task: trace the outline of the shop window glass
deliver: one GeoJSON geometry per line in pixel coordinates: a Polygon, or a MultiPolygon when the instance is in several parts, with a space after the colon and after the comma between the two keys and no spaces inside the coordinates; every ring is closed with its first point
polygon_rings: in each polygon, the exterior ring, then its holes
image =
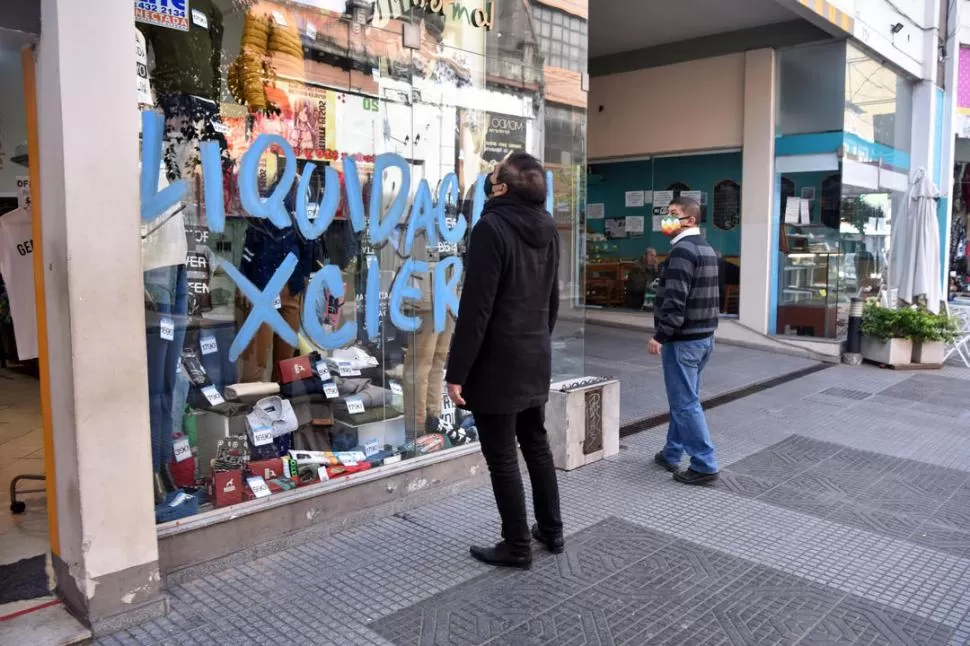
{"type": "Polygon", "coordinates": [[[786,135],[840,131],[843,127],[844,109],[846,45],[842,42],[835,42],[779,50],[777,59],[778,79],[777,135],[786,135]]]}
{"type": "Polygon", "coordinates": [[[867,142],[878,144],[873,150],[865,151],[867,159],[859,159],[865,163],[878,161],[884,165],[899,165],[900,159],[895,155],[886,159],[888,150],[909,152],[911,148],[911,137],[913,86],[909,80],[856,46],[849,43],[847,47],[845,90],[845,131],[867,142]]]}
{"type": "Polygon", "coordinates": [[[546,64],[551,67],[558,67],[578,72],[585,72],[587,68],[587,53],[586,21],[558,10],[534,7],[532,13],[542,52],[546,59],[546,64]],[[571,44],[578,46],[574,48],[567,46],[571,44]]]}
{"type": "MultiPolygon", "coordinates": [[[[182,23],[151,24],[140,14],[135,25],[145,42],[148,83],[138,95],[142,118],[142,188],[145,195],[142,236],[152,454],[159,522],[283,492],[477,442],[474,419],[447,399],[443,382],[468,235],[450,233],[475,219],[475,183],[509,152],[522,149],[541,157],[542,96],[512,86],[543,87],[535,34],[523,7],[507,6],[486,15],[491,31],[467,17],[414,9],[406,16],[386,1],[348,15],[317,8],[312,2],[194,0],[182,23]],[[421,48],[402,49],[400,36],[404,19],[420,26],[421,48]]],[[[564,312],[577,307],[576,317],[556,329],[554,378],[583,375],[581,262],[576,230],[584,200],[585,110],[564,111],[552,158],[554,214],[564,241],[560,275],[564,312]]],[[[561,14],[536,12],[546,28],[561,14]]]]}

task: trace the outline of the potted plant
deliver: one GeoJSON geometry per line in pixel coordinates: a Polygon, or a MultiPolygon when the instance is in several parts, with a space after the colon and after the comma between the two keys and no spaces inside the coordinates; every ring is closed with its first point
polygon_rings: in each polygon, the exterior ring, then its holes
{"type": "Polygon", "coordinates": [[[956,320],[945,313],[935,314],[922,308],[908,310],[904,323],[907,329],[907,335],[913,342],[913,349],[912,362],[920,364],[942,364],[944,360],[946,343],[950,342],[955,339],[958,328],[956,320]]]}
{"type": "Polygon", "coordinates": [[[907,311],[882,307],[874,302],[870,302],[865,306],[862,323],[862,356],[872,362],[889,365],[903,365],[911,363],[913,353],[912,342],[907,334],[907,311]]]}

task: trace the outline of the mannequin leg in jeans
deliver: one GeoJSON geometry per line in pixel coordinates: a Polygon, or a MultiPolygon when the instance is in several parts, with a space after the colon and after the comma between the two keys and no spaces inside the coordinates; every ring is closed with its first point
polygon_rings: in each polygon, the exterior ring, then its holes
{"type": "Polygon", "coordinates": [[[186,326],[187,296],[186,275],[184,265],[177,265],[150,270],[144,273],[145,288],[152,300],[146,305],[153,309],[146,313],[146,335],[150,422],[153,468],[157,475],[172,458],[174,453],[172,435],[174,421],[172,417],[177,368],[180,361],[186,326]],[[161,324],[166,318],[172,322],[174,331],[171,340],[162,337],[161,324]]]}

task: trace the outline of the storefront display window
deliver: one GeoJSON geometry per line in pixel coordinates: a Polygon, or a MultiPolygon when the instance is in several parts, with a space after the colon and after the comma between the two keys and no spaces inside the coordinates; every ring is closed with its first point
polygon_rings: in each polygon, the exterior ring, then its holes
{"type": "MultiPolygon", "coordinates": [[[[390,465],[478,441],[474,417],[449,401],[442,384],[461,289],[468,234],[484,206],[483,177],[508,153],[521,149],[542,156],[540,86],[523,90],[520,75],[506,83],[489,72],[488,32],[498,29],[535,43],[530,24],[502,24],[493,2],[466,0],[440,12],[408,3],[344,3],[194,0],[189,9],[137,10],[136,45],[145,58],[140,70],[142,232],[152,450],[159,523],[390,465]]],[[[568,232],[579,211],[575,199],[554,215],[568,232]]],[[[583,348],[572,343],[557,359],[573,373],[583,348]]],[[[573,263],[560,270],[563,284],[575,281],[573,263]]],[[[518,66],[542,75],[524,52],[518,66]]],[[[570,151],[581,164],[584,149],[570,151]]]]}
{"type": "Polygon", "coordinates": [[[780,53],[778,160],[779,176],[779,257],[777,265],[776,333],[843,340],[846,333],[851,298],[877,296],[886,286],[891,256],[892,217],[906,207],[911,141],[912,81],[881,63],[852,43],[835,43],[818,46],[794,48],[780,53]],[[823,78],[822,92],[811,101],[803,83],[813,75],[823,78]],[[835,78],[841,87],[838,118],[830,114],[835,78]]]}

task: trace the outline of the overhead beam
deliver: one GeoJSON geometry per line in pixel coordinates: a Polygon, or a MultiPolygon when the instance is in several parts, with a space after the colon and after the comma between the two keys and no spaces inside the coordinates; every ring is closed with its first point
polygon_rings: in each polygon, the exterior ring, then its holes
{"type": "Polygon", "coordinates": [[[799,19],[790,21],[696,38],[673,43],[668,43],[626,52],[592,58],[589,62],[590,76],[599,76],[627,72],[645,68],[665,66],[688,61],[721,56],[753,50],[786,47],[830,39],[830,34],[807,21],[799,19]]]}

